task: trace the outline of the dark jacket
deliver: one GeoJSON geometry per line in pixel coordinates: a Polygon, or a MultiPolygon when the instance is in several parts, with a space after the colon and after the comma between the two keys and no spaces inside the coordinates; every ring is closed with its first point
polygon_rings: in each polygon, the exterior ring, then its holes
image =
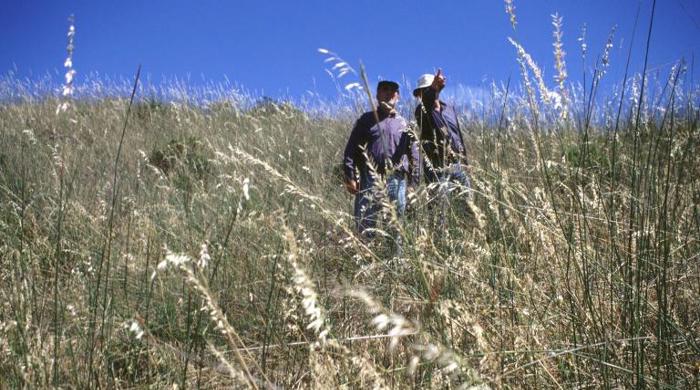
{"type": "Polygon", "coordinates": [[[386,162],[389,158],[395,172],[403,172],[409,177],[411,185],[417,185],[419,180],[418,153],[417,144],[413,135],[409,133],[406,120],[398,114],[388,114],[379,110],[379,124],[377,124],[374,112],[369,111],[363,114],[356,122],[352,130],[344,152],[343,167],[346,179],[357,180],[356,169],[360,171],[360,175],[368,174],[367,157],[371,159],[378,173],[382,175],[386,173],[386,162]]]}
{"type": "Polygon", "coordinates": [[[434,175],[434,169],[441,169],[453,162],[460,162],[467,163],[465,147],[461,133],[457,114],[453,106],[440,100],[440,111],[435,111],[435,91],[431,88],[427,88],[423,96],[423,104],[419,104],[415,112],[416,121],[421,130],[420,138],[425,156],[430,164],[425,163],[426,175],[434,175]]]}

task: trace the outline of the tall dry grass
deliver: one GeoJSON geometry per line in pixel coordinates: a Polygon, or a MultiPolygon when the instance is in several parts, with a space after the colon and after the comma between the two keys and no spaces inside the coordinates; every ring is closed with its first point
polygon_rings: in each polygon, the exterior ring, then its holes
{"type": "MultiPolygon", "coordinates": [[[[357,104],[353,90],[339,89],[344,108],[318,103],[313,110],[212,87],[205,102],[184,84],[165,85],[178,93],[176,99],[146,99],[147,87],[139,88],[130,114],[124,97],[74,98],[69,109],[56,114],[57,98],[37,98],[28,83],[7,76],[0,84],[6,98],[0,106],[0,387],[181,387],[328,388],[645,387],[698,387],[700,315],[700,208],[698,144],[698,90],[686,81],[686,64],[680,61],[652,93],[643,92],[654,80],[633,75],[618,94],[602,99],[595,83],[580,89],[565,85],[562,70],[551,89],[523,44],[513,38],[524,78],[493,89],[487,105],[464,108],[463,128],[472,163],[473,199],[455,194],[442,209],[428,206],[429,190],[421,186],[405,220],[388,220],[392,233],[367,243],[354,235],[350,198],[343,192],[338,162],[357,104]],[[395,258],[393,232],[401,234],[404,253],[395,258]],[[446,224],[436,224],[436,214],[443,212],[446,224]]],[[[555,16],[555,36],[561,37],[562,20],[555,16]]],[[[91,84],[96,94],[107,88],[91,84]]]]}

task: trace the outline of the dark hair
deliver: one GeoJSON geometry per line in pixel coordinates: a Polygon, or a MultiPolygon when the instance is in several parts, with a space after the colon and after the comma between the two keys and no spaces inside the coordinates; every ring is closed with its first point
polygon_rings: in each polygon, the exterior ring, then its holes
{"type": "Polygon", "coordinates": [[[378,90],[384,87],[388,87],[393,89],[397,91],[399,91],[399,84],[393,81],[385,80],[383,80],[378,82],[377,86],[377,90],[378,90]]]}

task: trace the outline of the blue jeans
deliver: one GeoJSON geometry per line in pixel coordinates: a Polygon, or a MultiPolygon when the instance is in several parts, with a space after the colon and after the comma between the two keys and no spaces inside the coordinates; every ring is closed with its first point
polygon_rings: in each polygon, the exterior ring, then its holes
{"type": "Polygon", "coordinates": [[[426,180],[428,184],[437,183],[437,187],[431,190],[431,200],[428,207],[431,208],[438,206],[438,212],[434,214],[437,218],[438,228],[439,232],[445,228],[448,209],[452,209],[451,205],[453,193],[464,193],[454,210],[460,213],[466,212],[468,216],[472,210],[467,202],[471,197],[471,182],[464,166],[460,163],[453,163],[439,170],[426,171],[426,180]]]}
{"type": "MultiPolygon", "coordinates": [[[[355,195],[354,212],[356,226],[360,234],[370,238],[374,236],[372,229],[376,228],[381,208],[381,200],[384,194],[375,187],[375,178],[368,174],[362,174],[360,181],[360,191],[355,195]]],[[[395,205],[398,216],[404,216],[406,205],[406,191],[407,181],[404,173],[394,173],[386,179],[386,191],[390,201],[395,205]]]]}
{"type": "Polygon", "coordinates": [[[446,187],[442,190],[446,194],[455,190],[462,191],[467,191],[467,197],[471,196],[471,181],[465,169],[465,166],[460,163],[453,163],[439,170],[426,171],[426,181],[428,184],[438,182],[441,184],[441,188],[446,187]]]}

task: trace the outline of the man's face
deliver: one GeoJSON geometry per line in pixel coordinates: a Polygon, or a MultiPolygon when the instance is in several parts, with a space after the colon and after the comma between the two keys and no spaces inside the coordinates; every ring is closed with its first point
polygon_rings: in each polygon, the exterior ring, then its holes
{"type": "Polygon", "coordinates": [[[383,86],[377,89],[377,100],[380,102],[385,102],[394,105],[399,101],[400,96],[398,90],[390,86],[383,86]]]}

